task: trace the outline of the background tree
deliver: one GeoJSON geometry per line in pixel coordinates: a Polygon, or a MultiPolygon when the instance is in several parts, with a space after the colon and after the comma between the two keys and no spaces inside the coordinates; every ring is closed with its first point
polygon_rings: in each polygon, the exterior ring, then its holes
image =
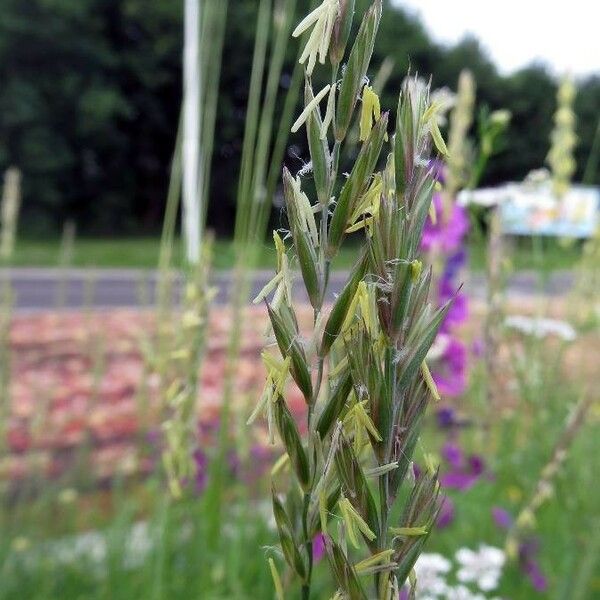
{"type": "MultiPolygon", "coordinates": [[[[13,164],[23,171],[23,230],[29,234],[57,232],[66,218],[75,219],[80,232],[99,234],[156,232],[161,222],[181,100],[182,2],[167,0],[55,0],[3,0],[0,21],[0,171],[13,164]]],[[[412,72],[433,73],[433,87],[449,86],[454,89],[461,68],[469,68],[477,79],[478,102],[492,108],[507,108],[514,114],[506,138],[508,150],[498,155],[487,170],[483,185],[522,178],[529,170],[543,166],[555,107],[556,81],[543,65],[534,64],[508,76],[501,75],[476,39],[469,36],[452,47],[434,43],[416,17],[388,4],[372,62],[375,68],[389,55],[395,65],[381,101],[388,106],[409,66],[412,72]]],[[[234,201],[248,88],[256,14],[255,0],[237,0],[229,9],[217,121],[209,224],[221,234],[231,233],[235,209],[234,201]]],[[[582,178],[600,115],[600,75],[577,81],[578,167],[575,182],[582,178]]],[[[307,156],[304,135],[291,136],[287,162],[290,169],[297,170],[307,156]]],[[[280,85],[288,86],[296,50],[290,46],[280,85]]],[[[600,173],[595,172],[591,179],[600,184],[600,173]]],[[[357,10],[361,11],[365,0],[357,0],[357,10]]],[[[301,0],[299,12],[310,0],[301,0]]]]}

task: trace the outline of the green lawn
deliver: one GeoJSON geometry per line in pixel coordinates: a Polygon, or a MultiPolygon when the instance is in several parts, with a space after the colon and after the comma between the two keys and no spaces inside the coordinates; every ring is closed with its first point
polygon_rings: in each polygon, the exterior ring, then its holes
{"type": "MultiPolygon", "coordinates": [[[[67,265],[75,267],[123,268],[153,268],[157,265],[159,252],[159,239],[150,237],[138,238],[80,238],[75,241],[73,258],[67,265]]],[[[581,252],[580,245],[576,243],[566,247],[554,240],[546,239],[536,241],[528,238],[511,241],[509,245],[513,247],[511,263],[515,269],[531,269],[552,270],[573,268],[579,259],[581,252]]],[[[43,240],[23,238],[18,240],[12,265],[20,267],[54,267],[60,265],[60,239],[43,240]]],[[[231,268],[234,262],[234,248],[230,240],[223,239],[216,242],[214,253],[215,269],[224,269],[231,268]]],[[[471,265],[474,270],[481,270],[485,263],[485,249],[482,242],[473,240],[469,245],[471,265]]],[[[350,243],[342,248],[333,268],[341,269],[350,267],[356,261],[356,248],[350,243]]],[[[259,248],[258,268],[273,268],[275,260],[274,250],[266,243],[259,248]]],[[[176,243],[174,256],[177,263],[181,258],[181,243],[176,243]]]]}

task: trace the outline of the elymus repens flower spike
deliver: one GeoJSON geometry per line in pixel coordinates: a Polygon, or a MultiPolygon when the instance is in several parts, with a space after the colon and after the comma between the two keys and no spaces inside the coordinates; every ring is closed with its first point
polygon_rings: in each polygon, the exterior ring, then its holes
{"type": "Polygon", "coordinates": [[[330,571],[336,598],[367,599],[354,562],[363,576],[373,576],[377,597],[392,600],[404,586],[439,511],[437,472],[426,472],[417,480],[407,477],[427,406],[438,394],[425,360],[448,307],[435,311],[428,302],[432,268],[421,261],[419,246],[435,183],[431,165],[431,148],[446,149],[437,128],[437,106],[431,104],[428,86],[415,78],[407,78],[402,87],[391,151],[380,157],[386,139],[388,112],[383,112],[366,76],[383,5],[382,0],[373,0],[364,15],[341,79],[336,80],[353,8],[352,1],[340,0],[323,2],[299,25],[296,35],[313,27],[302,57],[306,65],[307,81],[305,107],[295,125],[295,131],[306,122],[316,193],[312,199],[302,190],[301,180],[284,171],[284,189],[292,243],[286,254],[282,241],[275,238],[278,249],[277,274],[259,296],[274,295],[267,308],[282,359],[266,357],[267,387],[256,414],[264,413],[280,434],[287,454],[277,464],[290,468],[285,480],[277,467],[273,474],[283,481],[291,478],[285,505],[275,497],[273,503],[283,554],[293,574],[289,585],[298,585],[304,598],[310,597],[312,582],[312,540],[323,533],[330,571]],[[330,264],[347,233],[365,231],[360,259],[327,316],[323,305],[327,296],[330,264]],[[288,259],[301,268],[303,284],[313,307],[312,329],[302,338],[291,293],[288,259]],[[346,179],[339,176],[339,157],[358,98],[362,96],[360,137],[365,139],[346,179]],[[307,400],[305,436],[287,406],[285,381],[288,371],[307,400]],[[328,50],[332,66],[332,83],[313,97],[309,74],[328,50]],[[335,143],[330,154],[328,140],[329,120],[333,121],[335,143]],[[327,96],[327,108],[324,120],[318,104],[327,96]],[[354,545],[352,561],[348,560],[348,544],[354,545]]]}

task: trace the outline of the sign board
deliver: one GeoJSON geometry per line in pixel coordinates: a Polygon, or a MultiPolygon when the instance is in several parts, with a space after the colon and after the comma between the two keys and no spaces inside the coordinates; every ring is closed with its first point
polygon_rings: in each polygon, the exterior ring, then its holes
{"type": "Polygon", "coordinates": [[[499,206],[503,233],[511,235],[539,235],[569,238],[588,238],[593,236],[598,226],[598,213],[600,206],[600,189],[588,186],[573,185],[561,199],[553,195],[550,182],[542,185],[508,184],[500,187],[460,192],[458,202],[462,204],[474,204],[482,206],[499,206]]]}

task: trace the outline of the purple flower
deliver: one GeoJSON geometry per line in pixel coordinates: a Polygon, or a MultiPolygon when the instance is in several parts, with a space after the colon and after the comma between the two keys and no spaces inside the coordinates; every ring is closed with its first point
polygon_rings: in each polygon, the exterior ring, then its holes
{"type": "Polygon", "coordinates": [[[431,159],[428,165],[431,170],[433,176],[435,180],[441,183],[445,182],[445,171],[446,167],[444,162],[438,159],[431,159]]]}
{"type": "Polygon", "coordinates": [[[430,217],[427,217],[421,242],[421,248],[426,252],[436,248],[445,253],[451,253],[457,250],[461,244],[462,240],[469,228],[469,222],[468,217],[464,208],[453,202],[450,206],[450,214],[444,214],[442,198],[440,194],[436,193],[433,197],[433,204],[436,215],[436,223],[434,225],[430,217]]]}
{"type": "Polygon", "coordinates": [[[454,254],[447,259],[444,270],[443,277],[444,277],[450,280],[453,280],[459,272],[461,268],[465,265],[467,257],[467,252],[465,248],[461,248],[454,254]]]}
{"type": "Polygon", "coordinates": [[[454,521],[455,513],[455,506],[453,501],[447,496],[443,496],[440,511],[437,522],[437,528],[444,528],[450,525],[454,521]]]}
{"type": "Polygon", "coordinates": [[[457,425],[457,421],[454,409],[448,406],[439,409],[436,414],[437,422],[439,428],[444,429],[450,428],[457,425]]]}
{"type": "Polygon", "coordinates": [[[496,506],[491,509],[492,517],[497,527],[504,529],[508,529],[512,526],[513,522],[513,518],[511,514],[507,511],[500,507],[496,506]]]}
{"type": "Polygon", "coordinates": [[[440,482],[443,487],[465,491],[474,485],[479,479],[483,473],[485,467],[483,459],[477,455],[471,455],[465,459],[462,451],[458,445],[451,443],[446,443],[442,450],[442,456],[450,466],[449,470],[440,476],[440,482]]]}
{"type": "Polygon", "coordinates": [[[479,478],[479,477],[470,473],[462,471],[451,471],[440,476],[440,483],[443,487],[451,489],[456,489],[460,491],[465,491],[471,488],[479,478]]]}
{"type": "Polygon", "coordinates": [[[539,563],[535,560],[529,560],[522,567],[524,572],[528,577],[532,585],[536,591],[541,592],[545,592],[547,589],[547,580],[540,567],[539,563]]]}
{"type": "Polygon", "coordinates": [[[205,453],[202,450],[198,449],[194,451],[193,457],[196,468],[195,489],[197,493],[201,493],[205,489],[208,476],[208,459],[205,453]]]}
{"type": "Polygon", "coordinates": [[[320,561],[323,557],[325,553],[325,536],[323,533],[319,533],[314,536],[312,543],[312,547],[313,561],[316,563],[320,561]]]}
{"type": "Polygon", "coordinates": [[[413,476],[415,480],[419,479],[422,473],[422,471],[419,465],[415,462],[413,462],[412,471],[413,469],[413,476]]]}
{"type": "Polygon", "coordinates": [[[519,564],[521,569],[528,577],[535,590],[539,592],[543,592],[547,590],[547,580],[540,567],[537,557],[539,550],[539,542],[534,538],[530,538],[520,544],[519,551],[519,564]]]}
{"type": "Polygon", "coordinates": [[[469,456],[468,461],[468,467],[470,472],[474,475],[478,476],[482,475],[485,468],[485,464],[483,458],[479,455],[474,454],[469,456]]]}
{"type": "Polygon", "coordinates": [[[462,467],[464,459],[462,449],[456,444],[451,442],[447,442],[442,449],[442,457],[449,463],[452,468],[459,469],[462,467]]]}
{"type": "Polygon", "coordinates": [[[432,370],[432,376],[435,381],[439,391],[442,395],[450,397],[461,395],[464,391],[466,387],[466,362],[467,356],[466,349],[463,343],[453,337],[449,337],[448,342],[441,357],[432,370]]]}

